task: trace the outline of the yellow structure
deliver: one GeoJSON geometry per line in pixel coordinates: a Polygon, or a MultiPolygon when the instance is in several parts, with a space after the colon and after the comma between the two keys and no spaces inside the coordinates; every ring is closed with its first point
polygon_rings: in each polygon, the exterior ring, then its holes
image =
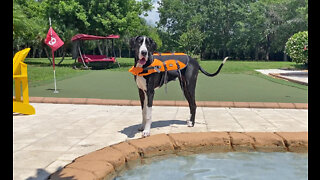
{"type": "Polygon", "coordinates": [[[15,82],[15,99],[13,99],[13,112],[24,114],[29,114],[27,115],[35,114],[35,110],[34,107],[29,104],[28,80],[27,71],[27,65],[23,62],[30,50],[30,48],[26,48],[16,53],[13,59],[13,78],[15,82]],[[22,98],[21,95],[21,85],[22,87],[22,98]]]}

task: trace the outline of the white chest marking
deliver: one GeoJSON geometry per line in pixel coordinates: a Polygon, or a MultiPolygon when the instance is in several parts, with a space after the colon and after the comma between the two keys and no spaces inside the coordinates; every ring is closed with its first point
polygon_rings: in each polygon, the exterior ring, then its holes
{"type": "Polygon", "coordinates": [[[139,88],[145,91],[147,90],[146,83],[146,79],[142,76],[136,76],[136,81],[138,88],[139,88]]]}
{"type": "MultiPolygon", "coordinates": [[[[146,85],[146,79],[142,76],[136,76],[136,81],[138,88],[139,88],[145,91],[147,90],[146,85]]],[[[141,50],[146,50],[145,41],[145,36],[143,42],[143,43],[140,48],[139,51],[139,59],[143,58],[141,56],[141,50]]],[[[137,63],[136,67],[141,67],[144,66],[139,63],[137,63]]]]}

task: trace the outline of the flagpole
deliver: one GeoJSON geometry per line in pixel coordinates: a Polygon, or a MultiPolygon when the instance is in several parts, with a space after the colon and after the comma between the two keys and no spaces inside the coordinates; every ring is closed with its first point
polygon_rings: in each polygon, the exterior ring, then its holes
{"type": "MultiPolygon", "coordinates": [[[[57,91],[56,86],[56,82],[55,67],[54,55],[54,51],[52,48],[52,55],[53,61],[53,65],[54,79],[54,86],[55,88],[54,93],[59,93],[59,91],[57,91]]],[[[51,17],[49,17],[49,22],[51,28],[51,17]]],[[[51,37],[52,35],[52,29],[51,31],[51,37]]]]}
{"type": "Polygon", "coordinates": [[[57,91],[56,86],[57,88],[56,83],[55,67],[54,54],[54,53],[53,49],[52,51],[53,65],[54,79],[54,86],[55,88],[54,93],[59,93],[59,91],[57,91]]]}

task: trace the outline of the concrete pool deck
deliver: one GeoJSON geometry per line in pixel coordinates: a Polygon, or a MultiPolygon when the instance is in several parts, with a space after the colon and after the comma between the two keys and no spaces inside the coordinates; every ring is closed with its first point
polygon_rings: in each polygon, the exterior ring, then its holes
{"type": "Polygon", "coordinates": [[[29,115],[13,114],[14,146],[14,180],[27,179],[46,179],[53,173],[60,170],[52,176],[52,180],[64,177],[80,177],[84,179],[93,179],[109,175],[114,176],[116,172],[122,169],[130,161],[166,153],[176,153],[182,150],[200,152],[203,145],[208,145],[215,148],[220,146],[220,151],[227,151],[242,150],[246,151],[275,149],[279,151],[306,151],[308,140],[308,105],[303,103],[259,103],[215,102],[203,102],[198,104],[195,127],[191,128],[187,127],[186,120],[189,116],[189,110],[183,102],[161,102],[153,107],[153,122],[150,137],[141,139],[141,132],[137,131],[141,121],[141,107],[134,101],[126,101],[125,106],[120,106],[114,101],[110,101],[108,106],[105,100],[90,99],[42,98],[30,98],[31,105],[35,107],[36,115],[29,115]],[[112,153],[113,160],[107,159],[96,160],[95,158],[107,157],[105,153],[112,153]],[[122,152],[121,148],[128,151],[122,152]],[[200,144],[198,139],[202,140],[200,144]]]}
{"type": "Polygon", "coordinates": [[[258,70],[255,70],[263,74],[268,75],[273,77],[282,79],[293,82],[298,83],[304,85],[308,85],[308,71],[306,70],[294,70],[276,69],[262,69],[258,70]]]}

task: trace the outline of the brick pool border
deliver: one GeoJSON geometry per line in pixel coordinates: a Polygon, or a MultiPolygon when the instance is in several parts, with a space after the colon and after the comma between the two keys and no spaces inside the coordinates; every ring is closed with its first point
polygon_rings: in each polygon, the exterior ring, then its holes
{"type": "Polygon", "coordinates": [[[252,152],[256,151],[263,152],[287,152],[308,153],[308,132],[193,132],[191,133],[179,133],[159,134],[153,135],[149,137],[129,140],[105,147],[77,158],[63,168],[50,175],[49,179],[59,180],[66,179],[90,180],[99,179],[111,179],[127,169],[143,163],[158,157],[165,157],[165,155],[181,155],[198,153],[217,152],[252,152]]]}
{"type": "MultiPolygon", "coordinates": [[[[105,105],[109,105],[130,106],[140,106],[140,100],[129,100],[105,99],[83,98],[67,98],[45,97],[29,97],[29,103],[46,103],[69,104],[82,104],[105,105]]],[[[308,103],[289,103],[267,102],[244,102],[222,101],[197,101],[197,107],[223,107],[246,108],[272,108],[293,109],[308,109],[308,103]]],[[[189,102],[185,101],[176,101],[158,100],[154,100],[153,103],[154,106],[183,106],[187,107],[189,102]]]]}

